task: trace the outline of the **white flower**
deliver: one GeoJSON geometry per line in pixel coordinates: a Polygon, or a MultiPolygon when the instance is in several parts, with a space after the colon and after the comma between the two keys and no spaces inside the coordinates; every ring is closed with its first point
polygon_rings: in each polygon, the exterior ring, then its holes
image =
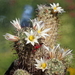
{"type": "Polygon", "coordinates": [[[43,59],[42,58],[39,60],[35,59],[35,61],[38,63],[33,65],[35,65],[37,69],[42,69],[43,72],[46,68],[47,70],[47,62],[43,59]]]}
{"type": "Polygon", "coordinates": [[[20,39],[18,37],[8,33],[4,34],[6,35],[2,35],[4,36],[6,40],[14,41],[18,41],[20,39]]]}
{"type": "Polygon", "coordinates": [[[73,51],[69,49],[67,50],[66,50],[60,47],[60,44],[57,44],[57,45],[52,48],[51,48],[44,46],[43,47],[47,50],[48,50],[49,55],[51,59],[56,58],[60,60],[64,60],[62,59],[65,58],[69,55],[73,55],[72,54],[71,52],[73,51]]]}
{"type": "Polygon", "coordinates": [[[44,37],[49,35],[45,32],[47,32],[51,29],[50,28],[46,29],[43,29],[44,25],[44,22],[42,21],[38,21],[36,18],[32,20],[31,21],[33,25],[33,29],[37,31],[37,32],[40,37],[43,37],[46,38],[44,37]]]}
{"type": "Polygon", "coordinates": [[[36,19],[31,20],[33,26],[33,30],[34,28],[36,30],[38,25],[40,25],[40,27],[43,23],[43,21],[39,21],[35,18],[36,19]]]}
{"type": "Polygon", "coordinates": [[[60,51],[61,54],[61,58],[63,58],[71,54],[72,50],[68,49],[69,50],[64,50],[63,47],[60,51]]]}
{"type": "Polygon", "coordinates": [[[9,22],[13,25],[13,26],[19,30],[21,29],[20,22],[20,20],[18,19],[14,20],[9,22]]]}
{"type": "Polygon", "coordinates": [[[73,50],[67,49],[69,50],[66,50],[60,47],[60,44],[59,44],[56,46],[52,49],[51,48],[50,55],[51,56],[55,56],[53,57],[60,59],[58,60],[63,60],[61,59],[66,58],[66,56],[70,55],[72,51],[73,50]],[[52,52],[52,53],[51,54],[51,52],[52,52]]]}
{"type": "Polygon", "coordinates": [[[40,37],[36,36],[36,33],[31,30],[30,33],[26,32],[23,33],[25,33],[27,37],[24,39],[27,40],[27,44],[30,43],[34,46],[34,43],[38,43],[38,38],[40,37]]]}
{"type": "Polygon", "coordinates": [[[44,5],[37,5],[38,9],[41,10],[46,6],[44,5]]]}
{"type": "Polygon", "coordinates": [[[46,33],[50,30],[50,28],[46,29],[43,29],[44,25],[44,23],[41,25],[38,24],[37,27],[37,32],[39,36],[46,38],[45,36],[50,36],[46,33]]]}
{"type": "Polygon", "coordinates": [[[51,59],[54,58],[58,57],[56,56],[58,55],[59,56],[57,52],[58,52],[57,49],[58,51],[60,47],[59,43],[58,45],[53,47],[54,48],[48,48],[49,54],[51,59]],[[56,53],[57,53],[57,54],[56,55],[56,53]]]}
{"type": "Polygon", "coordinates": [[[54,2],[52,6],[52,4],[50,4],[52,9],[53,9],[54,13],[55,12],[61,13],[65,11],[60,7],[59,8],[59,3],[55,4],[54,2]]]}

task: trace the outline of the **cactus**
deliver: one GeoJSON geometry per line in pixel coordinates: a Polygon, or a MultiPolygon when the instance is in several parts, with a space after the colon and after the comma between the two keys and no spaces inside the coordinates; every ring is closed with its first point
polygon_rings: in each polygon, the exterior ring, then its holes
{"type": "Polygon", "coordinates": [[[5,36],[4,34],[5,38],[6,39],[14,42],[14,50],[16,50],[16,54],[18,55],[18,59],[14,62],[14,68],[13,66],[14,73],[11,75],[65,75],[66,70],[69,66],[70,65],[69,62],[70,61],[72,60],[72,50],[67,50],[63,48],[61,48],[59,44],[57,45],[58,30],[59,22],[58,17],[59,13],[65,12],[64,11],[60,6],[59,8],[59,3],[55,4],[54,2],[53,4],[47,5],[38,5],[37,16],[37,17],[31,20],[30,21],[31,27],[23,27],[23,29],[20,25],[20,20],[16,19],[16,20],[11,21],[12,25],[17,29],[16,35],[12,35],[8,33],[5,36]],[[21,73],[23,74],[20,74],[21,73]]]}
{"type": "Polygon", "coordinates": [[[31,75],[26,71],[21,69],[17,69],[14,73],[13,75],[31,75]]]}
{"type": "Polygon", "coordinates": [[[50,36],[47,37],[47,39],[45,39],[44,43],[48,46],[52,47],[51,48],[55,45],[57,41],[58,29],[59,21],[58,20],[57,13],[55,13],[53,14],[51,10],[49,9],[51,9],[50,6],[44,5],[38,5],[38,11],[39,11],[37,15],[37,19],[40,21],[43,21],[45,24],[45,28],[51,28],[50,32],[49,30],[48,33],[50,36]],[[46,42],[50,41],[49,42],[49,43],[46,42]],[[39,8],[42,7],[41,9],[39,8]]]}

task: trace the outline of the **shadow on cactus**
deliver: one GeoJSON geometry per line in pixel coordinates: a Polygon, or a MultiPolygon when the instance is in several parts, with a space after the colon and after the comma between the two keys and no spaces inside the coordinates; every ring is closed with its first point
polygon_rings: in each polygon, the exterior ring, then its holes
{"type": "Polygon", "coordinates": [[[53,4],[47,5],[36,5],[38,6],[37,13],[37,17],[33,19],[30,19],[30,25],[31,23],[30,27],[21,27],[20,22],[20,20],[18,19],[11,21],[11,23],[16,29],[16,34],[14,35],[8,33],[7,32],[4,36],[6,40],[10,40],[10,41],[14,42],[13,48],[16,50],[16,54],[18,55],[18,59],[15,60],[12,65],[13,65],[11,70],[9,67],[10,70],[8,74],[7,73],[4,75],[66,75],[67,68],[69,67],[72,59],[72,50],[68,49],[61,48],[59,44],[55,43],[57,42],[58,32],[59,20],[58,18],[59,14],[64,12],[64,11],[59,5],[59,3],[55,4],[54,2],[53,4]]]}

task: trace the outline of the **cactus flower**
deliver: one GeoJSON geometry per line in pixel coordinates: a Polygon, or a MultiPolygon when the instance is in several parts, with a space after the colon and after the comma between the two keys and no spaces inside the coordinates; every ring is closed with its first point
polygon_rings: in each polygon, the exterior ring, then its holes
{"type": "Polygon", "coordinates": [[[13,26],[19,30],[21,29],[20,22],[20,20],[18,19],[14,20],[9,22],[13,25],[13,26]]]}
{"type": "Polygon", "coordinates": [[[19,39],[19,37],[13,35],[8,33],[4,34],[6,35],[2,35],[4,36],[6,40],[14,41],[18,41],[19,39]]]}
{"type": "Polygon", "coordinates": [[[42,58],[39,60],[35,59],[35,61],[38,63],[33,65],[35,65],[37,69],[42,69],[42,71],[46,70],[47,68],[47,62],[43,59],[42,58]]]}
{"type": "Polygon", "coordinates": [[[54,13],[55,12],[61,13],[65,11],[60,7],[59,8],[59,3],[55,4],[55,3],[51,4],[50,3],[52,10],[53,8],[54,13]]]}

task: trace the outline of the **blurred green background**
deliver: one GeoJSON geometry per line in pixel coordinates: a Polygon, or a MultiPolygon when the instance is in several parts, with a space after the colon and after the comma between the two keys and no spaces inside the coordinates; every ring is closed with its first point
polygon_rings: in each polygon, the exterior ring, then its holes
{"type": "MultiPolygon", "coordinates": [[[[58,39],[58,43],[61,44],[62,47],[71,49],[72,51],[73,49],[74,58],[75,56],[75,1],[73,0],[0,0],[0,75],[4,75],[4,74],[11,64],[16,58],[17,56],[13,54],[14,52],[12,49],[12,47],[13,43],[9,41],[5,40],[5,37],[4,39],[3,35],[8,32],[8,33],[12,33],[14,32],[14,28],[15,27],[11,26],[10,21],[16,18],[21,18],[24,8],[25,5],[30,5],[34,7],[34,9],[36,8],[37,4],[44,4],[48,3],[47,4],[55,2],[56,3],[60,3],[60,6],[63,7],[66,12],[65,13],[60,15],[60,19],[58,20],[60,20],[60,24],[61,24],[59,28],[59,35],[60,35],[58,39]]],[[[69,75],[75,75],[75,69],[74,69],[75,67],[74,62],[75,64],[75,59],[73,59],[72,68],[71,74],[69,75]]]]}

